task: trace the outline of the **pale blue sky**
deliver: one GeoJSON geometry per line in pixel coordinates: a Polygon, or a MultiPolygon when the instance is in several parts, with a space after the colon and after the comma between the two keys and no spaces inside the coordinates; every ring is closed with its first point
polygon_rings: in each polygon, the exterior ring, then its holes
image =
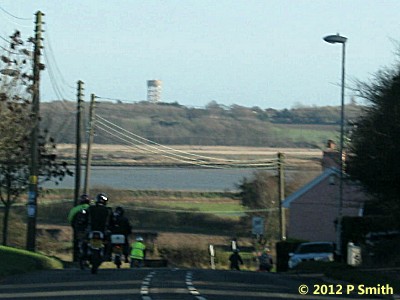
{"type": "MultiPolygon", "coordinates": [[[[258,106],[262,108],[289,108],[298,103],[306,105],[340,105],[341,46],[328,44],[321,40],[324,36],[338,32],[348,38],[346,63],[347,83],[355,79],[366,80],[382,67],[393,65],[395,61],[396,41],[400,41],[400,0],[186,0],[121,0],[117,1],[101,0],[60,1],[2,0],[0,6],[15,18],[0,9],[0,36],[5,37],[18,28],[26,37],[33,34],[34,13],[40,9],[44,14],[45,44],[48,63],[53,72],[54,84],[50,83],[49,68],[44,72],[41,90],[42,102],[61,98],[76,100],[76,82],[82,79],[85,83],[85,100],[89,100],[90,92],[100,96],[132,101],[145,100],[147,91],[146,80],[159,79],[163,81],[162,100],[190,106],[203,106],[213,100],[225,105],[258,106]]],[[[350,101],[351,91],[346,91],[346,102],[350,101]]]]}

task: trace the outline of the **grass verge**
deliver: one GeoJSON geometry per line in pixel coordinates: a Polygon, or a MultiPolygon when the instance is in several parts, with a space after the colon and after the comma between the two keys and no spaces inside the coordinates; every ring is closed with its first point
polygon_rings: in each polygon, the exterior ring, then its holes
{"type": "Polygon", "coordinates": [[[24,250],[4,246],[0,246],[0,277],[2,277],[14,274],[18,274],[36,270],[53,269],[62,269],[63,265],[61,261],[36,253],[31,252],[24,250]]]}

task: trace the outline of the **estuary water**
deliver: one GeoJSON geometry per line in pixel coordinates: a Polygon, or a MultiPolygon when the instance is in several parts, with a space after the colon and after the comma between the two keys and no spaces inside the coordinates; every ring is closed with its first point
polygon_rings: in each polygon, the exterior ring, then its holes
{"type": "MultiPolygon", "coordinates": [[[[111,167],[107,166],[105,167],[96,166],[91,169],[90,187],[110,187],[116,189],[139,190],[171,190],[194,191],[236,191],[239,183],[246,177],[250,178],[255,170],[249,169],[217,169],[162,167],[111,167]]],[[[73,189],[75,184],[75,177],[67,177],[57,185],[49,182],[41,185],[46,188],[68,188],[73,189]]],[[[84,184],[84,167],[81,175],[82,181],[81,188],[84,184]]]]}

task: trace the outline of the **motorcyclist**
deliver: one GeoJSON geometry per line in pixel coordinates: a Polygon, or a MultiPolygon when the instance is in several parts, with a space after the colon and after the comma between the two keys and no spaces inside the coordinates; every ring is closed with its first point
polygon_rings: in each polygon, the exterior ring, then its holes
{"type": "Polygon", "coordinates": [[[146,247],[141,236],[137,236],[135,241],[131,246],[131,268],[138,267],[142,267],[144,263],[144,259],[146,254],[146,247]]]}
{"type": "Polygon", "coordinates": [[[89,206],[90,202],[90,197],[86,194],[82,194],[79,199],[79,204],[75,206],[70,210],[67,218],[71,225],[73,229],[73,239],[74,261],[77,261],[80,253],[81,242],[85,239],[85,235],[88,222],[87,212],[86,211],[89,206]]]}
{"type": "Polygon", "coordinates": [[[104,234],[105,244],[105,255],[107,260],[111,259],[110,258],[111,250],[109,241],[110,239],[110,224],[112,216],[112,209],[106,206],[109,200],[108,196],[104,193],[99,193],[96,197],[95,201],[95,205],[90,206],[87,210],[88,214],[88,232],[95,231],[99,231],[104,234]]]}
{"type": "Polygon", "coordinates": [[[72,227],[74,227],[74,223],[77,212],[78,213],[82,210],[88,208],[90,203],[90,199],[88,195],[86,194],[82,194],[79,199],[79,204],[75,206],[70,210],[67,218],[70,223],[72,227]]]}
{"type": "Polygon", "coordinates": [[[115,208],[111,222],[110,229],[112,234],[121,234],[125,236],[125,242],[123,248],[123,253],[125,257],[125,262],[128,263],[129,261],[128,256],[129,258],[129,242],[128,238],[131,233],[132,229],[132,227],[129,221],[124,215],[124,211],[123,207],[119,206],[115,208]]]}
{"type": "Polygon", "coordinates": [[[266,271],[270,272],[273,266],[273,262],[272,257],[270,254],[270,249],[267,247],[266,247],[258,258],[259,260],[259,271],[266,271]]]}

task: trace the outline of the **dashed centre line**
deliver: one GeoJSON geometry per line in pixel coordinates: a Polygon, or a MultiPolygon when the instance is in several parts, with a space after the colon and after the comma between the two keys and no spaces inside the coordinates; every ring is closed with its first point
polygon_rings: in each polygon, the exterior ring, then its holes
{"type": "MultiPolygon", "coordinates": [[[[140,291],[140,295],[141,293],[142,300],[152,300],[151,296],[149,294],[150,284],[153,277],[156,273],[156,271],[152,271],[144,278],[141,284],[140,291]]],[[[191,295],[192,295],[198,300],[207,300],[205,297],[201,296],[199,291],[194,287],[192,279],[193,273],[189,271],[186,274],[185,281],[187,289],[191,295]]]]}
{"type": "Polygon", "coordinates": [[[192,280],[193,273],[189,271],[186,274],[186,279],[185,277],[187,288],[188,289],[190,294],[194,295],[198,300],[208,300],[204,297],[200,296],[200,292],[194,287],[192,280]]]}
{"type": "Polygon", "coordinates": [[[156,271],[152,271],[146,276],[142,282],[140,290],[140,293],[142,297],[142,300],[150,300],[152,299],[149,295],[148,297],[149,292],[149,288],[151,280],[156,273],[156,271]]]}

